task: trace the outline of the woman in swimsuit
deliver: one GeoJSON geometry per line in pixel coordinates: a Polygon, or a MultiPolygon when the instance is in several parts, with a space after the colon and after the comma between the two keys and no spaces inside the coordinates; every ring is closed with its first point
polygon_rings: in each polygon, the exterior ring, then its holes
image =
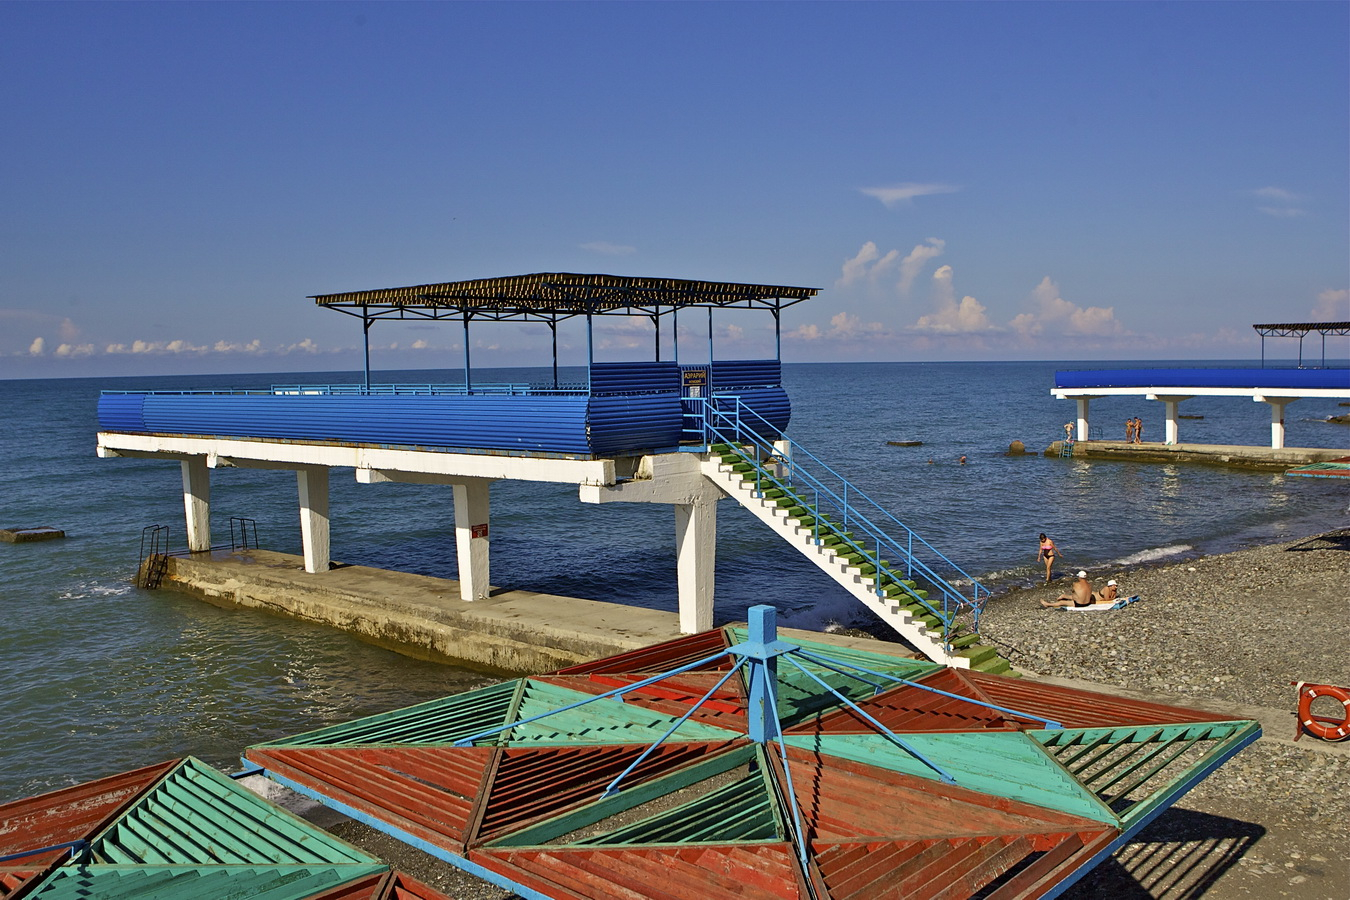
{"type": "Polygon", "coordinates": [[[1052,575],[1052,565],[1054,560],[1058,555],[1057,548],[1053,541],[1047,537],[1045,533],[1040,533],[1039,538],[1040,543],[1037,561],[1044,560],[1046,569],[1045,584],[1050,583],[1052,575]]]}

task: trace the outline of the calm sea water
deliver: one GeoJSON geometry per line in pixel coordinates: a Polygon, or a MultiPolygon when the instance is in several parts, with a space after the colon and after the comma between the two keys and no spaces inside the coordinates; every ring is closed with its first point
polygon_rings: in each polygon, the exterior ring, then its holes
{"type": "MultiPolygon", "coordinates": [[[[163,460],[95,459],[96,402],[99,389],[203,389],[354,380],[351,373],[2,382],[5,414],[0,426],[0,527],[50,525],[68,530],[68,540],[0,548],[0,801],[189,753],[228,769],[245,745],[458,691],[484,681],[478,673],[406,659],[331,631],[253,612],[220,610],[166,591],[146,592],[130,587],[142,526],[163,522],[183,542],[180,468],[163,460]]],[[[1350,485],[1223,468],[1004,457],[1011,439],[1042,451],[1074,414],[1074,405],[1049,396],[1056,364],[1046,363],[787,365],[784,377],[795,408],[790,434],[969,571],[998,587],[1035,579],[1037,532],[1055,537],[1068,569],[1220,551],[1346,525],[1350,485]],[[886,440],[923,440],[922,447],[890,447],[886,440]]],[[[673,513],[665,506],[581,504],[573,487],[501,483],[493,487],[493,582],[499,585],[674,610],[676,602],[673,513]]],[[[332,482],[332,538],[334,559],[454,578],[453,506],[449,489],[406,485],[360,485],[340,471],[332,482]]],[[[787,624],[808,627],[855,619],[857,603],[746,513],[727,501],[718,507],[718,621],[740,618],[750,604],[772,601],[787,624]]],[[[263,547],[299,552],[295,478],[287,472],[216,470],[212,474],[213,530],[219,540],[233,515],[256,518],[263,547]]],[[[1183,441],[1260,444],[1269,441],[1269,407],[1248,401],[1198,398],[1184,403],[1183,441]]],[[[1350,430],[1320,421],[1340,411],[1334,401],[1302,401],[1287,409],[1288,443],[1295,446],[1348,446],[1350,430]]],[[[1162,435],[1161,404],[1124,399],[1094,401],[1093,422],[1114,437],[1131,414],[1144,417],[1149,438],[1162,435]]],[[[457,372],[380,372],[380,381],[455,381],[457,372]]],[[[484,380],[530,380],[531,372],[476,372],[484,380]]]]}

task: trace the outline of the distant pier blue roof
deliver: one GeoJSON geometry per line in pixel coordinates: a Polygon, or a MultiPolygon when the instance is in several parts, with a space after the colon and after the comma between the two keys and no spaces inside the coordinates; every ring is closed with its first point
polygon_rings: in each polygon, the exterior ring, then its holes
{"type": "Polygon", "coordinates": [[[1250,389],[1350,389],[1350,368],[1124,368],[1056,371],[1055,376],[1056,389],[1106,388],[1196,387],[1250,389]]]}

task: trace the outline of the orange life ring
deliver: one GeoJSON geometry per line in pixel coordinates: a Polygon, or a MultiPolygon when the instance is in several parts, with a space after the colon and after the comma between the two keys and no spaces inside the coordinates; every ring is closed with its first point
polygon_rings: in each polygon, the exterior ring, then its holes
{"type": "Polygon", "coordinates": [[[1300,691],[1298,717],[1302,729],[1315,736],[1328,741],[1339,741],[1350,735],[1350,690],[1337,686],[1317,684],[1307,684],[1299,682],[1298,686],[1300,691]],[[1343,717],[1338,723],[1330,717],[1314,716],[1311,710],[1313,700],[1322,696],[1328,696],[1340,701],[1343,707],[1343,717]]]}

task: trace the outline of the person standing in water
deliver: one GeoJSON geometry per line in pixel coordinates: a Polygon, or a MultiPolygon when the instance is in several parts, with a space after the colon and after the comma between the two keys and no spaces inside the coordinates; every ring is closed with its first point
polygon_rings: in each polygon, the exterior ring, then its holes
{"type": "Polygon", "coordinates": [[[1054,559],[1059,555],[1055,543],[1044,533],[1040,533],[1039,538],[1039,543],[1038,561],[1044,560],[1046,573],[1045,576],[1045,583],[1049,584],[1052,577],[1052,567],[1054,559]]]}

